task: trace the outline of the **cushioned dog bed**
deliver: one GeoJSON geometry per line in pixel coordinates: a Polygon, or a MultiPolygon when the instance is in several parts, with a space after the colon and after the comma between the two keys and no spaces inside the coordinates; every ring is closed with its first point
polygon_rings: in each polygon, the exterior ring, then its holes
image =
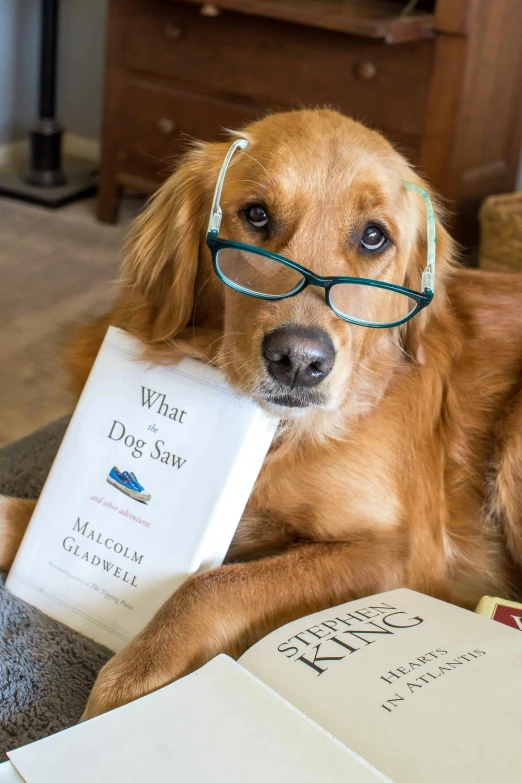
{"type": "MultiPolygon", "coordinates": [[[[4,576],[0,575],[0,761],[5,761],[5,752],[70,726],[78,721],[97,673],[113,653],[49,618],[6,592],[4,588],[4,576]]],[[[66,428],[68,419],[62,419],[13,444],[0,450],[0,494],[31,498],[38,497],[66,428]]]]}

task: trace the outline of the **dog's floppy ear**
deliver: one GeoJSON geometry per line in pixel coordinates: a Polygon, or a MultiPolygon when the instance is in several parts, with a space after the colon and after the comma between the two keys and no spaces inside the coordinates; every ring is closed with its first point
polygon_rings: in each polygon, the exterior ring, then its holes
{"type": "Polygon", "coordinates": [[[136,221],[129,237],[122,267],[123,283],[134,313],[128,313],[132,320],[146,322],[146,332],[143,336],[148,342],[159,342],[175,336],[186,326],[191,317],[201,241],[206,220],[205,178],[208,174],[206,147],[212,145],[199,145],[185,154],[174,174],[163,184],[150,201],[144,212],[136,221]]]}

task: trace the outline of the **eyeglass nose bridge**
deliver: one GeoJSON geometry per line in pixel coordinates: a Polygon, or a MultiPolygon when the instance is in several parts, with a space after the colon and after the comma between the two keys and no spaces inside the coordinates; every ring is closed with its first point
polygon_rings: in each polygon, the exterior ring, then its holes
{"type": "Polygon", "coordinates": [[[317,275],[313,273],[308,273],[308,283],[315,286],[325,289],[332,284],[331,278],[325,278],[321,276],[317,275]]]}
{"type": "Polygon", "coordinates": [[[314,273],[302,267],[302,273],[306,283],[301,288],[298,293],[302,293],[308,286],[318,287],[324,291],[324,298],[325,304],[333,310],[330,299],[330,290],[335,284],[336,280],[332,277],[325,277],[314,273]]]}

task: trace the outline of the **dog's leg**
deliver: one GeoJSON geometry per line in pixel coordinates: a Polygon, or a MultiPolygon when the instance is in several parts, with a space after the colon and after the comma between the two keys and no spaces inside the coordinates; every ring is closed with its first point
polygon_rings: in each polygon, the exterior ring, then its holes
{"type": "Polygon", "coordinates": [[[0,571],[5,571],[9,569],[31,518],[36,502],[35,500],[29,500],[0,496],[0,571]]]}
{"type": "Polygon", "coordinates": [[[219,653],[226,653],[236,658],[267,633],[296,618],[353,599],[401,586],[405,578],[403,564],[407,559],[396,538],[382,536],[380,541],[357,540],[352,543],[313,543],[296,546],[282,554],[262,560],[228,565],[192,578],[167,601],[145,629],[101,670],[87,704],[83,719],[87,719],[138,698],[197,668],[219,653]]]}
{"type": "Polygon", "coordinates": [[[226,556],[225,562],[229,563],[241,561],[256,560],[281,553],[297,542],[295,531],[285,525],[284,521],[274,518],[268,513],[246,511],[242,517],[226,556]]]}

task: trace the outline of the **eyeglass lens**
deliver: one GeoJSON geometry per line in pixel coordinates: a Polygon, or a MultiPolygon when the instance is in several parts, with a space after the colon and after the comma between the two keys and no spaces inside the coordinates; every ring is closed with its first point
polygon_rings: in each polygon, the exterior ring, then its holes
{"type": "Polygon", "coordinates": [[[330,303],[337,313],[363,323],[385,324],[400,321],[412,313],[417,305],[416,301],[405,294],[389,289],[369,285],[347,284],[335,284],[330,290],[330,303]]]}
{"type": "Polygon", "coordinates": [[[279,296],[287,294],[295,290],[303,282],[303,276],[298,272],[270,258],[240,249],[232,248],[223,248],[218,251],[217,258],[217,265],[222,275],[234,285],[240,287],[248,292],[272,296],[279,296]]]}

